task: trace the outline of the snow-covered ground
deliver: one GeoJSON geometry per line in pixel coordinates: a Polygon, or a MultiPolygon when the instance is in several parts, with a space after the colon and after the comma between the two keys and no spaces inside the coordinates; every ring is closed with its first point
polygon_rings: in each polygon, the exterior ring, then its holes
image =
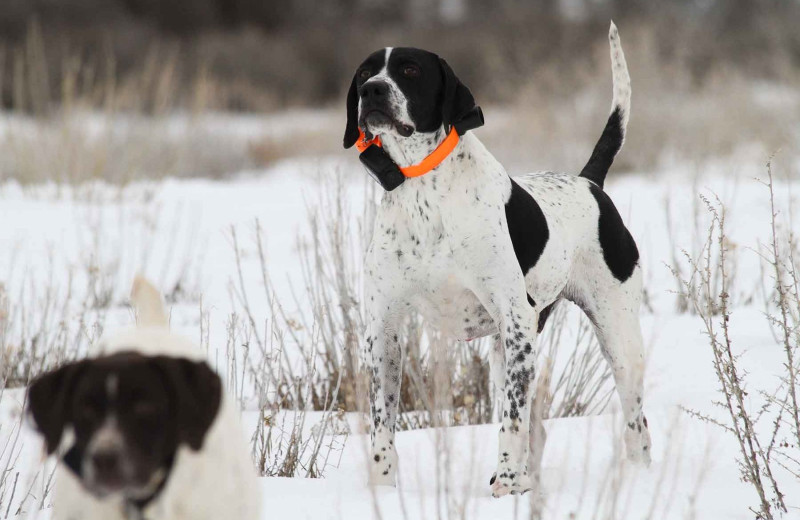
{"type": "MultiPolygon", "coordinates": [[[[676,310],[675,280],[667,266],[680,248],[693,252],[705,238],[707,214],[697,195],[718,196],[728,207],[727,222],[736,269],[731,322],[734,343],[752,388],[774,390],[784,357],[765,317],[761,264],[755,249],[769,240],[769,192],[752,178],[766,176],[761,165],[744,165],[717,164],[691,171],[679,169],[641,175],[613,175],[606,187],[639,244],[645,275],[648,306],[642,312],[642,326],[648,350],[645,407],[653,437],[653,464],[648,470],[621,462],[621,421],[614,398],[610,411],[600,416],[549,420],[546,424],[548,435],[543,474],[544,518],[647,518],[752,519],[758,503],[753,488],[741,481],[736,440],[719,427],[692,418],[683,407],[726,421],[726,412],[712,404],[719,399],[711,355],[699,318],[676,310]]],[[[365,201],[364,176],[349,154],[340,157],[284,162],[266,171],[245,172],[230,181],[189,180],[137,183],[121,189],[97,184],[76,189],[51,186],[21,187],[11,182],[0,186],[0,278],[12,302],[43,294],[47,286],[63,286],[72,272],[77,293],[86,292],[87,272],[101,272],[110,300],[105,330],[133,319],[122,303],[135,272],[143,272],[169,291],[181,280],[172,308],[172,328],[201,341],[201,323],[205,315],[210,359],[224,368],[227,319],[237,307],[231,284],[239,284],[232,243],[235,230],[245,284],[258,294],[262,276],[254,237],[257,218],[266,236],[266,254],[275,296],[288,303],[299,297],[291,312],[308,304],[296,288],[302,285],[297,236],[308,234],[307,207],[317,204],[320,190],[332,190],[330,179],[341,174],[354,227],[365,201]]],[[[497,425],[485,425],[398,433],[399,487],[370,489],[366,484],[366,438],[357,426],[324,479],[262,478],[266,518],[455,518],[488,519],[528,517],[529,496],[491,499],[488,482],[496,459],[497,425]]],[[[14,448],[5,439],[13,438],[24,392],[13,389],[0,394],[0,470],[9,456],[17,458],[11,479],[20,471],[17,504],[32,485],[30,478],[38,469],[40,443],[27,424],[14,448]]],[[[800,482],[779,469],[791,518],[800,518],[800,482]]],[[[794,184],[778,182],[779,202],[786,208],[794,184]]],[[[266,295],[249,301],[258,316],[268,316],[266,295]]],[[[786,227],[798,224],[786,210],[780,216],[786,227]]],[[[254,408],[242,413],[248,425],[256,421],[254,408]]],[[[38,480],[29,491],[38,498],[44,484],[38,480]]],[[[15,517],[11,506],[0,518],[15,517]]],[[[38,518],[50,517],[47,509],[38,518]]]]}

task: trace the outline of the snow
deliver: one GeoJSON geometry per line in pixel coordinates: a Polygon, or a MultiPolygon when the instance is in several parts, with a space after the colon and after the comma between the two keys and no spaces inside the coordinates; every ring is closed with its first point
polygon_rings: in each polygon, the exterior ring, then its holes
{"type": "MultiPolygon", "coordinates": [[[[710,165],[698,179],[694,167],[644,174],[614,175],[606,187],[639,244],[651,310],[642,310],[642,327],[648,351],[645,406],[653,438],[653,464],[648,470],[621,461],[621,417],[617,414],[615,397],[609,411],[600,416],[549,420],[543,479],[545,518],[646,518],[751,519],[758,499],[750,486],[740,480],[735,439],[718,427],[688,416],[684,408],[725,420],[725,412],[712,404],[718,398],[710,351],[699,318],[675,311],[676,283],[668,268],[676,248],[693,251],[696,241],[705,239],[707,215],[696,193],[720,197],[728,206],[728,230],[735,247],[736,277],[731,322],[734,341],[752,388],[773,389],[784,356],[763,314],[760,262],[755,250],[768,239],[768,191],[752,178],[766,176],[758,162],[731,169],[729,164],[710,165]],[[672,216],[673,242],[667,230],[667,204],[672,216]]],[[[200,341],[201,303],[209,314],[211,359],[223,365],[226,319],[236,307],[230,286],[236,280],[236,261],[231,244],[234,229],[243,252],[242,263],[246,286],[253,287],[253,307],[265,317],[268,300],[259,290],[261,277],[254,238],[256,218],[265,231],[268,263],[276,296],[290,302],[303,282],[298,259],[298,235],[307,234],[306,207],[318,203],[320,190],[331,191],[330,179],[341,173],[353,224],[365,201],[364,177],[349,153],[332,158],[285,161],[268,170],[245,172],[228,181],[180,180],[135,183],[122,189],[100,184],[69,188],[46,185],[24,188],[10,181],[0,187],[0,278],[12,296],[36,285],[42,292],[51,271],[57,284],[66,284],[67,272],[83,278],[87,262],[107,274],[113,297],[106,328],[130,322],[132,316],[122,303],[133,276],[140,270],[165,288],[188,279],[187,295],[172,305],[172,328],[200,341]]],[[[397,438],[400,466],[399,487],[370,489],[366,484],[366,439],[357,417],[350,417],[353,428],[337,466],[328,468],[324,479],[266,478],[261,480],[266,507],[263,518],[467,518],[472,519],[527,518],[530,495],[492,500],[488,483],[496,457],[497,425],[489,425],[400,432],[397,438]]],[[[24,393],[18,389],[0,393],[0,470],[13,450],[2,449],[17,424],[24,393]]],[[[39,442],[29,425],[24,423],[16,469],[25,483],[39,468],[39,442]]],[[[790,513],[784,518],[800,518],[800,482],[781,473],[790,513]]],[[[778,197],[785,206],[795,186],[787,181],[778,183],[778,197]]],[[[256,412],[249,406],[242,417],[248,425],[256,422],[256,412]]],[[[786,227],[797,225],[787,211],[781,214],[786,227]]],[[[31,492],[36,495],[43,485],[39,481],[31,492]]],[[[309,305],[300,296],[298,308],[309,305]]],[[[46,509],[37,518],[50,518],[46,509]]]]}

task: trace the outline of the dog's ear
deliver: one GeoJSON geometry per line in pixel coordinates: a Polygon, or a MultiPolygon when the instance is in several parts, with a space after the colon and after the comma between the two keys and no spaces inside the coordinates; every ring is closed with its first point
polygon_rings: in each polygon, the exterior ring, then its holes
{"type": "Polygon", "coordinates": [[[72,422],[72,402],[75,386],[81,374],[88,364],[86,360],[67,364],[58,369],[46,373],[36,378],[29,387],[27,398],[27,406],[38,430],[45,438],[47,453],[51,454],[55,452],[60,443],[64,428],[72,422]]]}
{"type": "Polygon", "coordinates": [[[475,101],[469,89],[458,79],[450,66],[444,59],[439,58],[443,79],[443,92],[441,104],[441,110],[442,122],[446,131],[449,131],[451,125],[465,116],[475,105],[475,101]]]}
{"type": "Polygon", "coordinates": [[[201,449],[206,435],[219,411],[222,397],[222,387],[220,377],[204,362],[196,362],[188,359],[165,356],[153,356],[150,362],[162,375],[167,386],[171,401],[171,409],[175,412],[178,442],[183,442],[196,451],[201,449]]]}
{"type": "Polygon", "coordinates": [[[359,101],[357,89],[357,76],[354,75],[347,95],[346,106],[347,121],[343,141],[343,145],[345,149],[352,147],[356,142],[360,133],[358,127],[358,105],[359,101]]]}

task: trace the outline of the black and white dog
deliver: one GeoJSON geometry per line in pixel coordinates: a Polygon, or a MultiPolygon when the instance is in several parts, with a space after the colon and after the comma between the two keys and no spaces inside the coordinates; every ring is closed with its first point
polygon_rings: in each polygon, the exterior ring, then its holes
{"type": "Polygon", "coordinates": [[[217,520],[223,518],[259,518],[260,500],[255,476],[235,404],[224,391],[219,376],[205,363],[205,354],[190,341],[170,332],[159,292],[145,280],[138,279],[131,297],[138,312],[138,327],[101,338],[88,359],[70,363],[37,378],[29,387],[28,408],[38,431],[44,436],[47,453],[63,456],[56,478],[54,520],[217,520]]]}
{"type": "MultiPolygon", "coordinates": [[[[609,35],[613,78],[613,105],[606,127],[580,176],[547,172],[512,178],[472,133],[465,133],[450,154],[429,174],[411,179],[383,195],[366,261],[366,357],[371,366],[371,483],[393,485],[397,468],[394,432],[400,390],[402,349],[397,334],[404,316],[413,309],[452,338],[465,339],[497,334],[492,374],[495,386],[502,390],[503,402],[497,468],[491,483],[494,496],[525,492],[537,485],[545,435],[539,414],[531,413],[537,350],[536,340],[554,304],[563,298],[575,303],[590,317],[606,358],[612,368],[625,419],[625,440],[628,459],[650,464],[650,436],[642,409],[644,360],[639,317],[642,278],[637,247],[609,196],[603,190],[603,180],[623,142],[630,106],[630,80],[617,29],[612,23],[609,35]]],[[[432,53],[414,48],[387,48],[371,54],[356,70],[347,99],[347,125],[344,137],[345,149],[364,137],[379,136],[383,149],[400,168],[423,162],[446,137],[451,127],[476,107],[473,97],[445,61],[432,53]]]]}

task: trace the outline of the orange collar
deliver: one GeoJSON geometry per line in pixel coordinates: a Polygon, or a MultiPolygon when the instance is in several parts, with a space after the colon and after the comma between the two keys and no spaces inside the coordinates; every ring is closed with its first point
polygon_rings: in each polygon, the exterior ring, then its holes
{"type": "MultiPolygon", "coordinates": [[[[405,167],[398,167],[405,177],[410,178],[422,176],[434,169],[442,163],[456,147],[460,139],[455,127],[453,126],[445,139],[426,157],[420,163],[405,167]]],[[[367,141],[363,130],[359,129],[360,134],[356,144],[358,151],[363,153],[367,148],[374,144],[382,148],[382,143],[379,136],[367,141]]]]}

